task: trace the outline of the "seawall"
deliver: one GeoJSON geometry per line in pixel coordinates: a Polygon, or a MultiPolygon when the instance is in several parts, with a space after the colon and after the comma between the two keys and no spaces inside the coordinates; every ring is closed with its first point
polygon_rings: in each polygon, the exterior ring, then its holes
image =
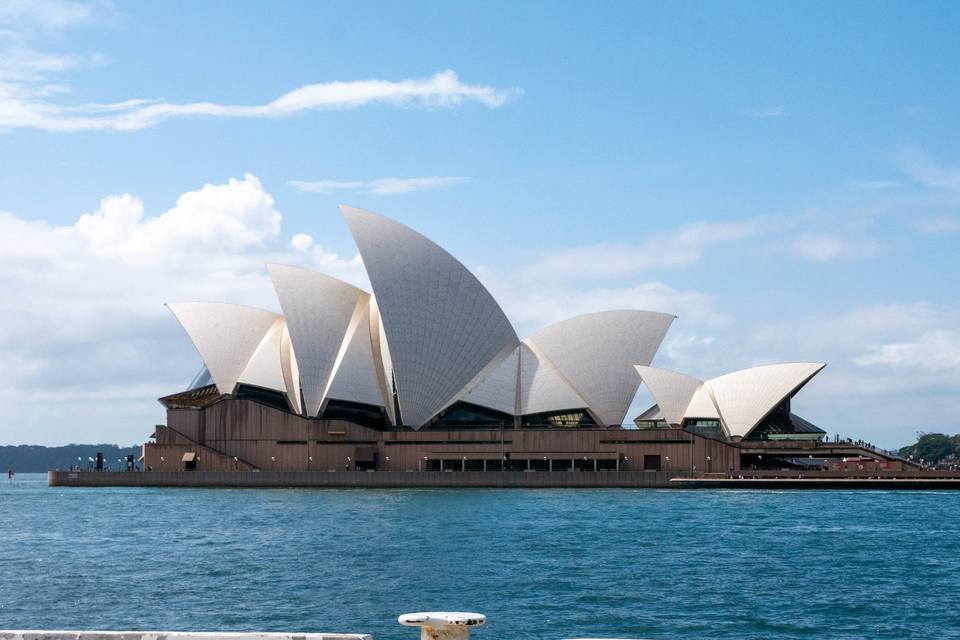
{"type": "Polygon", "coordinates": [[[688,489],[835,489],[960,490],[960,476],[931,472],[915,472],[912,477],[853,477],[825,472],[817,477],[777,477],[768,472],[745,478],[713,477],[681,477],[675,472],[401,472],[379,471],[375,472],[353,471],[336,472],[316,471],[285,472],[273,471],[185,471],[179,472],[49,471],[47,484],[52,487],[100,487],[265,488],[298,487],[327,488],[655,488],[688,489]]]}
{"type": "Polygon", "coordinates": [[[294,471],[290,472],[268,471],[193,471],[171,472],[146,471],[142,472],[108,471],[48,471],[48,485],[60,487],[234,487],[265,488],[290,487],[339,488],[416,488],[424,487],[465,488],[669,488],[675,473],[654,472],[436,472],[294,471]]]}

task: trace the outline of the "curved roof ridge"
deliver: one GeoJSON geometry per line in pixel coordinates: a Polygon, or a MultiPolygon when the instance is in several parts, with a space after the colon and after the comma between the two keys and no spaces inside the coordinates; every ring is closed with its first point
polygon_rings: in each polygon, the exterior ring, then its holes
{"type": "Polygon", "coordinates": [[[742,368],[727,372],[706,380],[704,381],[707,382],[720,378],[749,371],[770,367],[777,367],[795,365],[818,365],[821,369],[825,367],[827,363],[812,361],[781,361],[779,362],[766,363],[742,368]]]}
{"type": "Polygon", "coordinates": [[[355,289],[359,292],[368,295],[372,295],[368,291],[341,278],[336,277],[324,272],[312,268],[299,265],[280,262],[267,262],[265,265],[269,273],[271,267],[284,269],[299,270],[314,275],[334,281],[342,286],[355,289]]]}

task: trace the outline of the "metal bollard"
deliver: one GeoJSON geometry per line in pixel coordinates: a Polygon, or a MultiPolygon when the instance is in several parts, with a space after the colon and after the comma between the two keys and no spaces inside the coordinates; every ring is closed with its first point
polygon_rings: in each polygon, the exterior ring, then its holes
{"type": "Polygon", "coordinates": [[[403,626],[417,626],[421,628],[421,640],[468,640],[471,627],[485,625],[485,616],[479,613],[459,612],[420,612],[406,614],[399,616],[398,621],[403,626]]]}

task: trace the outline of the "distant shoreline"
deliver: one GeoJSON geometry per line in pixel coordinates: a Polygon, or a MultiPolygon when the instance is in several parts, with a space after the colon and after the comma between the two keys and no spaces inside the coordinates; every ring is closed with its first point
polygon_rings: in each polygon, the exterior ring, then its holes
{"type": "Polygon", "coordinates": [[[141,446],[123,446],[112,444],[70,444],[58,446],[28,445],[0,445],[0,472],[5,474],[10,468],[17,473],[45,473],[52,469],[68,469],[75,466],[83,468],[94,465],[90,459],[96,459],[97,453],[103,453],[105,462],[108,467],[117,467],[119,459],[124,459],[131,454],[138,458],[141,454],[141,446]]]}

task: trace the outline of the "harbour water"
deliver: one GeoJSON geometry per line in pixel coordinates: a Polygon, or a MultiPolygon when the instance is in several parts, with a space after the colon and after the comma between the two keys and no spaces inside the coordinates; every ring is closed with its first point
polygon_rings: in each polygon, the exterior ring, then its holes
{"type": "Polygon", "coordinates": [[[585,490],[376,490],[50,489],[43,474],[30,474],[0,485],[0,628],[47,628],[365,632],[377,638],[416,638],[416,632],[396,625],[397,614],[421,610],[469,610],[487,614],[488,625],[474,633],[475,638],[549,639],[610,636],[667,639],[706,638],[960,638],[960,492],[585,490]]]}

